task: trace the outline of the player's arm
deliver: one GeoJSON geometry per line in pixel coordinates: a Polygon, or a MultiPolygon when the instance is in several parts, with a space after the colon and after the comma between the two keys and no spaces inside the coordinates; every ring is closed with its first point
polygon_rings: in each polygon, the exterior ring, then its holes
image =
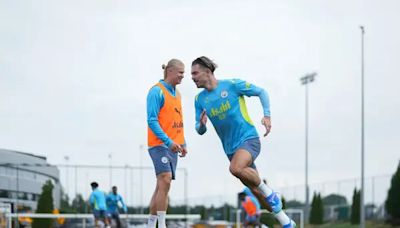
{"type": "Polygon", "coordinates": [[[158,116],[161,108],[163,107],[164,103],[164,97],[162,91],[158,86],[153,86],[155,87],[151,88],[148,94],[147,99],[147,122],[149,127],[156,136],[169,148],[175,143],[173,142],[162,129],[158,120],[158,116]]]}
{"type": "MultiPolygon", "coordinates": [[[[184,144],[181,145],[181,150],[179,154],[180,157],[185,157],[187,153],[187,145],[186,141],[187,143],[185,136],[184,138],[184,144]]],[[[183,110],[181,107],[182,117],[184,116],[183,114],[183,110]]]]}
{"type": "Polygon", "coordinates": [[[198,101],[198,94],[195,99],[195,118],[196,122],[195,127],[198,134],[203,135],[207,130],[206,126],[207,118],[205,110],[202,107],[198,101]]]}
{"type": "Polygon", "coordinates": [[[265,127],[266,128],[266,132],[264,136],[268,135],[271,129],[271,123],[270,104],[269,97],[267,91],[264,89],[248,82],[238,79],[234,79],[233,83],[237,92],[241,95],[252,96],[258,96],[262,105],[263,109],[263,114],[264,114],[262,119],[261,122],[265,127]]]}
{"type": "Polygon", "coordinates": [[[125,213],[127,212],[127,207],[123,200],[122,196],[119,195],[119,200],[125,213]]]}
{"type": "Polygon", "coordinates": [[[89,202],[93,209],[94,206],[95,200],[95,198],[94,193],[92,192],[89,198],[89,202]]]}
{"type": "Polygon", "coordinates": [[[185,144],[181,145],[182,150],[179,152],[182,152],[178,155],[181,157],[185,157],[187,153],[187,148],[186,139],[184,139],[184,143],[185,144]]]}

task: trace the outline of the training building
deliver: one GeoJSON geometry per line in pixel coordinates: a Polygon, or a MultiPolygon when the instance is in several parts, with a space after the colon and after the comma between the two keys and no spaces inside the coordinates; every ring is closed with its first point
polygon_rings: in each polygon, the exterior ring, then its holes
{"type": "Polygon", "coordinates": [[[53,193],[54,207],[59,209],[61,188],[58,168],[47,163],[46,157],[12,150],[0,149],[0,202],[13,204],[14,212],[17,204],[18,206],[18,210],[25,208],[29,208],[33,211],[36,210],[38,200],[41,193],[43,184],[48,180],[50,180],[54,186],[53,193]]]}

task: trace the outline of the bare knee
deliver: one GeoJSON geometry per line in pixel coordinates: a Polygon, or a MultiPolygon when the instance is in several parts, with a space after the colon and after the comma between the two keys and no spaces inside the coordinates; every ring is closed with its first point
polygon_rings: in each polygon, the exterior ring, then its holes
{"type": "Polygon", "coordinates": [[[168,191],[170,187],[171,183],[171,179],[172,179],[170,174],[169,173],[161,174],[157,177],[157,185],[158,191],[168,191]]]}
{"type": "Polygon", "coordinates": [[[230,171],[232,175],[238,178],[242,177],[241,176],[241,174],[243,170],[243,168],[237,166],[231,165],[229,168],[230,171]]]}

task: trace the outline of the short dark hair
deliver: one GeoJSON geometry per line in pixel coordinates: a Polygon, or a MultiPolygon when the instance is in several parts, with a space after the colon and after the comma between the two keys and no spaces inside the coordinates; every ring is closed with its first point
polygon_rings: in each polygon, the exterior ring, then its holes
{"type": "Polygon", "coordinates": [[[213,74],[215,70],[218,66],[211,60],[207,57],[206,56],[202,56],[197,58],[192,62],[192,66],[196,65],[197,64],[204,68],[205,68],[209,69],[213,74]]]}
{"type": "Polygon", "coordinates": [[[246,193],[242,192],[241,192],[240,192],[238,196],[239,200],[243,201],[244,199],[245,201],[246,193]]]}
{"type": "Polygon", "coordinates": [[[90,184],[92,188],[97,188],[99,186],[97,182],[93,182],[90,184]]]}

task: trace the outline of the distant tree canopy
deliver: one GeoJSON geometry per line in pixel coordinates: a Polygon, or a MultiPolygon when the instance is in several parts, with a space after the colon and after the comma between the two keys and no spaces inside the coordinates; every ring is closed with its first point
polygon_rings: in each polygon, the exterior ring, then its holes
{"type": "Polygon", "coordinates": [[[351,223],[354,224],[359,224],[360,222],[360,208],[361,194],[360,190],[354,189],[352,200],[351,213],[351,223]]]}
{"type": "MultiPolygon", "coordinates": [[[[52,197],[53,185],[52,183],[49,179],[42,187],[42,192],[38,201],[36,213],[52,213],[54,208],[53,203],[53,195],[52,197]]],[[[53,220],[51,219],[35,218],[32,224],[32,228],[48,228],[52,227],[52,224],[53,220]]]]}
{"type": "Polygon", "coordinates": [[[394,225],[400,225],[400,161],[399,164],[395,173],[392,177],[391,181],[391,185],[388,191],[388,194],[387,199],[385,203],[385,208],[389,215],[390,215],[390,220],[388,221],[394,225]]]}
{"type": "Polygon", "coordinates": [[[330,194],[322,199],[323,203],[325,206],[336,205],[347,205],[347,201],[345,196],[340,195],[336,194],[330,194]]]}
{"type": "Polygon", "coordinates": [[[316,193],[315,191],[312,201],[311,206],[311,210],[309,219],[309,223],[314,225],[323,224],[324,211],[322,199],[320,193],[316,193]]]}
{"type": "Polygon", "coordinates": [[[287,201],[286,204],[286,208],[300,208],[304,206],[304,203],[301,202],[296,200],[289,200],[291,201],[287,201]]]}

